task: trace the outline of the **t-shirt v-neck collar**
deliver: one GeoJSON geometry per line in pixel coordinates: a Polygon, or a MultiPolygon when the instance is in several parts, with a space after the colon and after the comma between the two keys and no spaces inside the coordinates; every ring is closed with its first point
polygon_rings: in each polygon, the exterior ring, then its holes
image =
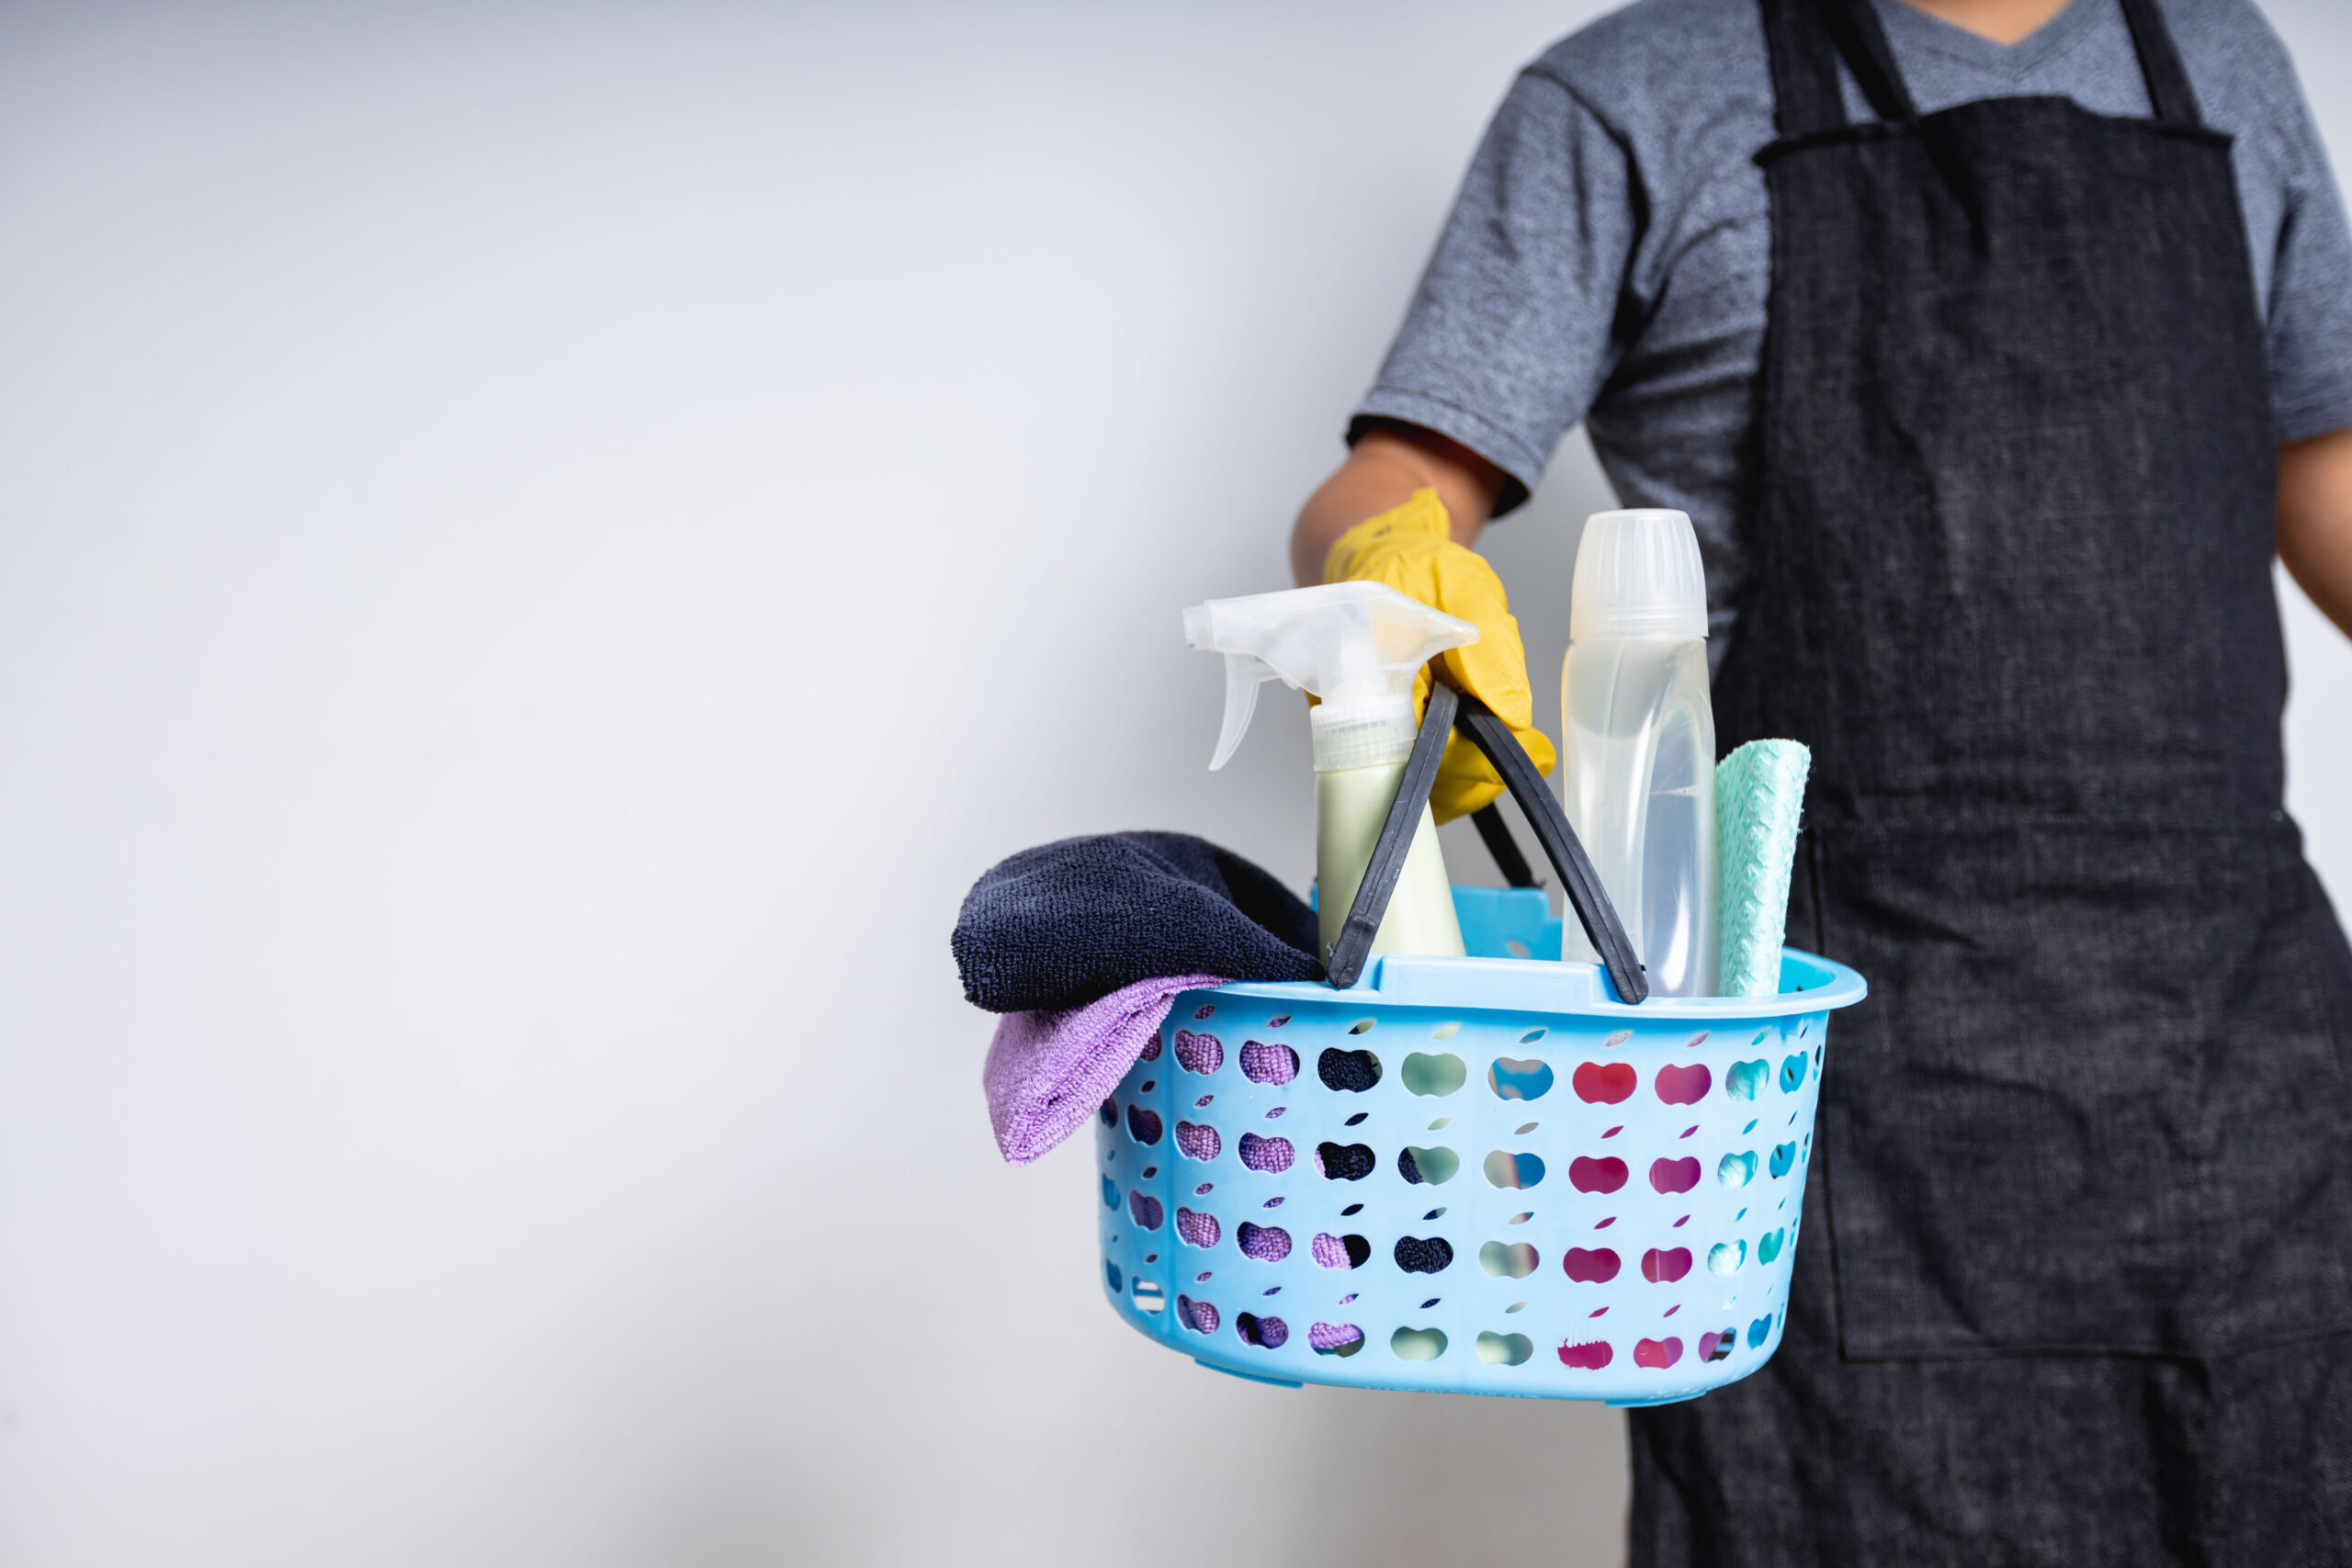
{"type": "Polygon", "coordinates": [[[1897,57],[1919,51],[1933,52],[1973,70],[2007,78],[2021,79],[2042,68],[2082,42],[2112,7],[2115,0],[2073,0],[2047,23],[2014,45],[2005,45],[1928,13],[1905,0],[1873,0],[1897,57]]]}

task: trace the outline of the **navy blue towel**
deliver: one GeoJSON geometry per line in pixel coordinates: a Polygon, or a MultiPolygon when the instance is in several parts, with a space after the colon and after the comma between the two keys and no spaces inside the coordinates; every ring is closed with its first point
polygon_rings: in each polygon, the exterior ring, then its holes
{"type": "Polygon", "coordinates": [[[969,1002],[997,1013],[1080,1007],[1142,979],[1205,973],[1251,980],[1308,980],[1321,978],[1316,913],[1261,868],[1202,839],[1174,832],[1130,832],[1069,839],[1016,853],[985,874],[966,897],[951,942],[969,1002]]]}

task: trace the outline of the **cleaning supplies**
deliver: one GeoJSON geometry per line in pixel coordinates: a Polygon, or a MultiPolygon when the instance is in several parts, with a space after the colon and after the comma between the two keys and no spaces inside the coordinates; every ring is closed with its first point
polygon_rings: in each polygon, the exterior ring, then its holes
{"type": "MultiPolygon", "coordinates": [[[[1011,1011],[1001,1018],[986,1059],[983,1079],[992,1126],[1003,1157],[1014,1166],[1033,1163],[1086,1123],[1137,1060],[1157,1059],[1160,1050],[1159,1032],[1174,996],[1187,989],[1213,989],[1227,982],[1226,976],[1189,975],[1149,978],[1126,986],[1073,1010],[1011,1011]]],[[[1135,1135],[1148,1143],[1157,1143],[1156,1115],[1131,1109],[1135,1135]]]]}
{"type": "MultiPolygon", "coordinates": [[[[1322,954],[1327,960],[1345,921],[1412,750],[1417,727],[1413,694],[1416,678],[1434,654],[1476,641],[1478,629],[1377,582],[1351,581],[1203,604],[1185,610],[1187,646],[1227,656],[1227,705],[1212,771],[1223,767],[1247,731],[1261,682],[1277,677],[1322,699],[1310,717],[1317,780],[1317,916],[1322,954]]],[[[1371,951],[1459,957],[1464,951],[1433,820],[1425,807],[1397,884],[1371,951]]]]}
{"type": "MultiPolygon", "coordinates": [[[[1679,511],[1638,510],[1598,513],[1588,520],[1574,570],[1563,695],[1566,811],[1625,924],[1655,994],[1687,998],[1717,994],[1718,904],[1713,727],[1709,694],[1705,583],[1697,544],[1688,515],[1679,511]]],[[[1578,931],[1566,932],[1565,957],[1589,962],[1597,957],[1578,931]]]]}
{"type": "Polygon", "coordinates": [[[1792,867],[1810,758],[1808,748],[1794,740],[1765,739],[1737,747],[1715,770],[1717,847],[1721,863],[1721,928],[1720,994],[1729,996],[1777,995],[1792,867]]]}
{"type": "Polygon", "coordinates": [[[983,874],[965,899],[950,941],[968,1002],[994,1012],[1058,1011],[1085,1006],[1114,991],[1156,976],[1203,973],[1256,979],[1314,980],[1324,972],[1314,953],[1317,915],[1274,876],[1239,856],[1190,834],[1138,831],[1066,839],[1015,853],[983,874]]]}

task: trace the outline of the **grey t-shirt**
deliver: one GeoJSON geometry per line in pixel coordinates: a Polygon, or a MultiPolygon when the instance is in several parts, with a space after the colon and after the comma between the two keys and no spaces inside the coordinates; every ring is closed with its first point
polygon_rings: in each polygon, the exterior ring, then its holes
{"type": "MultiPolygon", "coordinates": [[[[1623,503],[1682,509],[1691,514],[1707,564],[1715,653],[1723,651],[1743,563],[1736,515],[1768,303],[1770,214],[1765,179],[1752,156],[1774,138],[1772,90],[1758,0],[1642,0],[1558,43],[1520,74],[1490,126],[1400,333],[1357,419],[1391,418],[1442,432],[1494,462],[1514,479],[1504,511],[1535,486],[1560,439],[1580,418],[1623,503]]],[[[2286,51],[2249,0],[2162,0],[2208,124],[2236,135],[2234,156],[2257,289],[2267,327],[2276,416],[2282,441],[2352,426],[2352,234],[2286,51]]],[[[2146,116],[2150,102],[2119,0],[2077,0],[2021,44],[2004,48],[1897,0],[1876,0],[1902,71],[1923,112],[1994,96],[2061,95],[2106,115],[2146,116]]],[[[1875,118],[1849,75],[1848,109],[1856,121],[1875,118]]]]}

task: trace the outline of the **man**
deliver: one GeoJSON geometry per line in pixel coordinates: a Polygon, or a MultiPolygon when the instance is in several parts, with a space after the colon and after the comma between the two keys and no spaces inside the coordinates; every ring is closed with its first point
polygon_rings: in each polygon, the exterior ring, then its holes
{"type": "MultiPolygon", "coordinates": [[[[1786,735],[1815,753],[1790,938],[1860,968],[1873,997],[1838,1022],[1783,1347],[1757,1375],[1694,1403],[1632,1412],[1634,1563],[2352,1562],[2352,956],[2281,807],[2284,668],[2269,568],[2275,554],[2335,624],[2352,633],[2352,239],[2288,57],[2246,0],[1644,0],[1559,44],[1521,75],[1497,117],[1340,468],[1306,505],[1293,537],[1299,581],[1373,576],[1482,621],[1488,654],[1448,669],[1522,729],[1532,723],[1515,626],[1465,546],[1532,488],[1560,434],[1581,418],[1623,503],[1689,511],[1708,557],[1720,743],[1786,735]]],[[[1474,809],[1495,792],[1473,758],[1449,754],[1441,812],[1474,809]]]]}

